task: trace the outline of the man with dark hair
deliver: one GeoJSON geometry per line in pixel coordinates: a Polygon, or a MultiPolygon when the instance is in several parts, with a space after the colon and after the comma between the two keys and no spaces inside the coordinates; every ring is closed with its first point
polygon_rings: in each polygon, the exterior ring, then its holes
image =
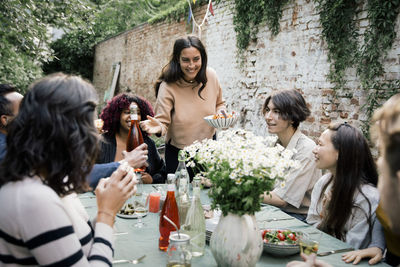
{"type": "Polygon", "coordinates": [[[18,93],[16,88],[8,84],[0,84],[0,161],[3,159],[6,153],[6,142],[7,128],[10,123],[13,119],[18,113],[20,104],[23,97],[20,93],[18,93]]]}

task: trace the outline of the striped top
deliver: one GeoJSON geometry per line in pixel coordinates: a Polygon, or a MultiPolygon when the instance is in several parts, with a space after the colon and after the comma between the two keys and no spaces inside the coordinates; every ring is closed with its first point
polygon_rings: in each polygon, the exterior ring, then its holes
{"type": "Polygon", "coordinates": [[[6,183],[0,190],[0,266],[107,266],[111,266],[113,253],[112,242],[112,227],[103,223],[91,223],[89,217],[76,194],[69,195],[61,199],[51,188],[43,184],[39,177],[27,178],[21,181],[6,183]]]}

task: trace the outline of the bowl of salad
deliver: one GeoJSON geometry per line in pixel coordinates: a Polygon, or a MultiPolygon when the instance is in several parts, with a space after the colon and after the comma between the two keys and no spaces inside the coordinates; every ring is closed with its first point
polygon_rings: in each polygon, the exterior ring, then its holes
{"type": "Polygon", "coordinates": [[[300,252],[299,241],[299,237],[304,233],[296,231],[292,231],[288,229],[263,229],[261,233],[263,241],[263,249],[265,253],[271,254],[275,256],[285,256],[297,254],[300,252]]]}
{"type": "Polygon", "coordinates": [[[217,128],[228,128],[231,126],[238,120],[239,117],[234,111],[231,113],[217,114],[212,115],[204,117],[204,120],[211,126],[217,128]]]}

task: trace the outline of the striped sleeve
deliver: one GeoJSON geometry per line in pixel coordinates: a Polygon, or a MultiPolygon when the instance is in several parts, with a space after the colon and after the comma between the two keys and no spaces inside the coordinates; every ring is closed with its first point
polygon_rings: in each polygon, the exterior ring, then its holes
{"type": "MultiPolygon", "coordinates": [[[[43,266],[111,266],[112,256],[113,252],[111,243],[112,233],[112,228],[106,224],[96,223],[94,239],[86,221],[82,220],[82,226],[87,228],[80,239],[75,231],[69,216],[58,196],[44,192],[39,196],[36,191],[31,197],[29,201],[24,201],[16,205],[17,211],[17,218],[19,226],[22,226],[21,231],[21,241],[29,250],[37,264],[43,266]],[[83,250],[85,244],[91,246],[90,250],[83,250]],[[90,251],[88,255],[83,251],[90,251]]],[[[29,196],[25,196],[21,199],[29,199],[29,196]]]]}

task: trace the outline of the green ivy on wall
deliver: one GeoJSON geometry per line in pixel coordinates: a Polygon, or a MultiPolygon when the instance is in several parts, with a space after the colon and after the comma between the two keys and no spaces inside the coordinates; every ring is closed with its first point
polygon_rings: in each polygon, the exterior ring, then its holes
{"type": "Polygon", "coordinates": [[[350,67],[355,67],[360,81],[361,87],[367,91],[367,102],[363,107],[368,118],[363,122],[363,131],[366,136],[369,136],[369,122],[374,110],[385,100],[399,91],[400,85],[400,80],[385,80],[382,60],[387,54],[396,36],[395,28],[395,23],[400,10],[400,0],[367,0],[366,7],[369,25],[362,36],[360,35],[359,30],[356,26],[355,19],[356,15],[360,10],[362,3],[356,0],[315,0],[319,11],[321,24],[323,29],[322,34],[328,45],[328,60],[332,63],[328,79],[335,85],[334,89],[338,90],[346,88],[346,82],[344,78],[345,71],[350,67]],[[362,40],[360,45],[358,40],[362,40]]]}
{"type": "MultiPolygon", "coordinates": [[[[363,107],[366,112],[367,118],[363,123],[364,134],[368,136],[369,120],[373,112],[382,102],[400,91],[400,80],[386,80],[382,61],[391,47],[396,36],[395,23],[400,10],[400,0],[367,0],[363,1],[357,0],[314,0],[318,10],[322,27],[322,35],[328,46],[328,60],[331,64],[327,79],[334,84],[335,91],[346,89],[346,70],[351,67],[355,67],[362,88],[367,91],[367,103],[363,107]],[[363,4],[366,5],[368,26],[363,35],[359,34],[359,28],[355,19],[358,13],[362,10],[363,4]]],[[[237,35],[237,46],[240,54],[248,47],[251,40],[255,41],[259,26],[262,22],[266,22],[273,37],[279,33],[279,22],[282,16],[282,10],[289,0],[262,0],[252,1],[250,6],[246,0],[233,0],[235,4],[235,13],[233,21],[237,35]]],[[[345,95],[352,95],[348,91],[345,95]]]]}
{"type": "Polygon", "coordinates": [[[280,24],[279,22],[282,16],[282,11],[288,0],[262,0],[252,1],[251,4],[246,0],[234,0],[235,4],[235,12],[233,20],[234,25],[237,36],[237,46],[240,51],[245,50],[250,42],[250,41],[255,40],[259,29],[259,24],[265,21],[271,32],[272,36],[276,36],[279,32],[280,28],[280,24]]]}
{"type": "MultiPolygon", "coordinates": [[[[366,108],[368,119],[372,116],[374,110],[381,104],[382,100],[386,100],[393,95],[400,92],[400,80],[386,80],[382,78],[385,73],[383,66],[381,62],[383,57],[387,55],[387,53],[396,37],[395,23],[400,10],[400,0],[368,0],[367,4],[368,16],[370,26],[366,31],[364,35],[364,44],[356,55],[357,63],[357,73],[360,78],[361,85],[368,93],[366,108]]],[[[364,124],[364,132],[367,132],[368,126],[368,120],[364,124]]]]}
{"type": "Polygon", "coordinates": [[[328,75],[328,79],[335,84],[335,88],[342,88],[345,84],[344,76],[346,69],[354,64],[354,56],[348,56],[354,54],[358,47],[357,38],[358,36],[354,19],[357,9],[357,0],[315,0],[320,17],[320,22],[322,26],[322,36],[327,41],[328,51],[328,60],[332,63],[330,67],[330,71],[328,75]]]}

